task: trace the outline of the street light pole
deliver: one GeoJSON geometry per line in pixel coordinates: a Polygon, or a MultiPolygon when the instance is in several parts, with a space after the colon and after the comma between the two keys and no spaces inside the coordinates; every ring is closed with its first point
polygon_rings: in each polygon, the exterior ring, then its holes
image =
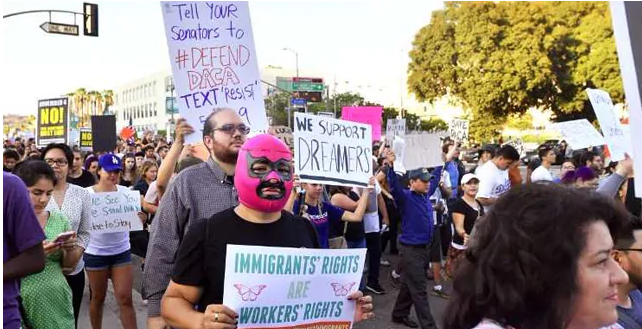
{"type": "MultiPolygon", "coordinates": [[[[284,48],[281,50],[293,52],[295,55],[295,60],[296,78],[298,82],[299,76],[299,71],[298,56],[298,52],[295,50],[291,48],[284,48]]],[[[292,126],[291,125],[291,99],[290,97],[288,104],[288,127],[292,126]]],[[[294,91],[294,88],[292,88],[292,91],[294,91]]],[[[294,83],[292,86],[293,87],[294,83]]]]}

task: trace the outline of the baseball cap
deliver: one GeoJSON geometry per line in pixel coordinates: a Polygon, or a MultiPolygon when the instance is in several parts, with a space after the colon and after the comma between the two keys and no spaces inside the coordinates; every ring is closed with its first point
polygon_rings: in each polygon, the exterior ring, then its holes
{"type": "Polygon", "coordinates": [[[468,173],[463,176],[461,182],[462,185],[465,184],[469,183],[472,179],[477,179],[475,180],[479,181],[479,179],[476,175],[472,173],[468,173]]]}
{"type": "Polygon", "coordinates": [[[109,172],[119,171],[122,170],[122,166],[121,159],[117,156],[113,154],[103,154],[99,159],[99,165],[104,171],[109,172]]]}
{"type": "Polygon", "coordinates": [[[408,175],[409,179],[419,179],[423,181],[428,182],[433,177],[429,172],[427,168],[418,168],[420,169],[415,169],[408,172],[408,175]]]}

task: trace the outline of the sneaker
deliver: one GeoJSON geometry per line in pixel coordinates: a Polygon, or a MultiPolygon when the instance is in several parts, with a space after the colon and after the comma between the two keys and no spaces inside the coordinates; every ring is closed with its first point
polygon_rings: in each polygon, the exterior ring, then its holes
{"type": "Polygon", "coordinates": [[[449,294],[445,292],[443,288],[439,288],[433,287],[431,290],[431,294],[438,297],[445,299],[449,299],[450,295],[449,294]]]}
{"type": "Polygon", "coordinates": [[[419,325],[415,322],[409,319],[411,318],[407,317],[394,317],[393,315],[392,320],[392,322],[405,325],[406,327],[413,328],[419,328],[419,325]]]}
{"type": "Polygon", "coordinates": [[[367,290],[377,295],[382,295],[386,293],[385,289],[382,288],[379,283],[375,284],[367,284],[366,287],[367,290]]]}
{"type": "Polygon", "coordinates": [[[400,288],[402,282],[401,281],[401,275],[398,274],[393,270],[390,275],[391,280],[391,285],[395,288],[397,289],[400,288]]]}
{"type": "Polygon", "coordinates": [[[384,259],[381,259],[380,261],[380,265],[385,267],[389,267],[391,265],[389,261],[384,259]]]}

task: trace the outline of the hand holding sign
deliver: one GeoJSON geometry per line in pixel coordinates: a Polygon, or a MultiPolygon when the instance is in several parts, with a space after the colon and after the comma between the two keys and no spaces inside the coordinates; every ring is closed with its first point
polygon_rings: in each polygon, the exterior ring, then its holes
{"type": "Polygon", "coordinates": [[[185,136],[190,134],[194,132],[194,131],[193,127],[183,118],[181,118],[177,120],[177,124],[175,130],[175,141],[180,143],[184,143],[185,139],[185,136]]]}
{"type": "Polygon", "coordinates": [[[358,322],[364,320],[370,319],[374,317],[373,308],[373,301],[371,296],[364,296],[361,291],[357,291],[348,296],[348,300],[354,301],[355,299],[357,302],[357,306],[355,310],[354,322],[358,322]]]}
{"type": "Polygon", "coordinates": [[[225,305],[217,304],[211,304],[213,305],[208,305],[204,313],[202,321],[202,328],[207,329],[220,329],[229,328],[237,323],[238,314],[225,305]]]}

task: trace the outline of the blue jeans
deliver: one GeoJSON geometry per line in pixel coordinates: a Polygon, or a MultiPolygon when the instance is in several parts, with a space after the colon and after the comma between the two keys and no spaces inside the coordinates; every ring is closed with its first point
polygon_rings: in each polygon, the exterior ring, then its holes
{"type": "MultiPolygon", "coordinates": [[[[346,239],[348,249],[353,249],[366,248],[366,242],[365,237],[358,241],[351,241],[346,239]]],[[[363,291],[365,290],[365,281],[362,276],[362,278],[360,284],[360,290],[363,291]]]]}

